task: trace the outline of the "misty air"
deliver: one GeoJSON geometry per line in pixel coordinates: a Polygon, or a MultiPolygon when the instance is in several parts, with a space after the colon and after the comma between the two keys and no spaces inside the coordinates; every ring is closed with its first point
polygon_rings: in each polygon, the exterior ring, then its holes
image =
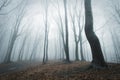
{"type": "Polygon", "coordinates": [[[0,0],[0,80],[120,80],[120,34],[120,0],[0,0]]]}

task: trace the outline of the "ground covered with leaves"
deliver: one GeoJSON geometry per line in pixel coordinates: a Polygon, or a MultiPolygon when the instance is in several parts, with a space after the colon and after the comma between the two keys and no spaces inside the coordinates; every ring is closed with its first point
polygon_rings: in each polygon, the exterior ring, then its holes
{"type": "Polygon", "coordinates": [[[39,65],[38,65],[34,67],[29,68],[25,70],[9,73],[3,74],[0,75],[0,80],[120,80],[120,64],[108,64],[109,66],[109,68],[107,69],[98,70],[94,69],[85,70],[88,66],[91,63],[87,62],[71,62],[70,64],[66,63],[58,62],[60,63],[50,63],[42,65],[43,64],[39,65]]]}

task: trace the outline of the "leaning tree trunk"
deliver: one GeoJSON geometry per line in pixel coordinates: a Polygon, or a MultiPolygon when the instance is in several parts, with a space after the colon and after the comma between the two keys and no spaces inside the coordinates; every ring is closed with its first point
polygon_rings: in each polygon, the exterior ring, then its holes
{"type": "Polygon", "coordinates": [[[91,0],[85,0],[85,32],[86,36],[91,48],[92,54],[92,60],[93,58],[92,63],[92,67],[98,68],[105,67],[107,66],[105,62],[101,48],[101,46],[98,38],[94,32],[93,29],[93,18],[91,4],[91,0]]]}

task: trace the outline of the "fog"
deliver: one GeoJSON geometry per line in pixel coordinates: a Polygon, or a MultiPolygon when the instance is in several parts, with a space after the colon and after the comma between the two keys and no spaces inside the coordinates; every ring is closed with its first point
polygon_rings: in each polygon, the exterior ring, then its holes
{"type": "MultiPolygon", "coordinates": [[[[61,36],[60,29],[59,25],[61,25],[59,17],[61,16],[63,25],[65,24],[65,18],[64,5],[63,0],[0,0],[0,52],[0,63],[5,62],[6,62],[6,57],[10,56],[10,61],[15,61],[13,62],[27,60],[42,61],[43,59],[44,54],[45,32],[46,27],[45,27],[47,24],[48,36],[48,60],[58,60],[65,59],[65,53],[61,36]],[[47,19],[46,16],[46,9],[47,11],[47,19]],[[11,55],[8,54],[11,53],[11,55]]],[[[120,9],[119,0],[92,0],[92,5],[94,24],[94,30],[97,35],[99,38],[101,45],[104,57],[107,62],[120,62],[120,44],[119,46],[120,39],[119,35],[120,31],[120,12],[116,13],[115,7],[116,8],[120,9]]],[[[75,60],[75,43],[72,20],[71,17],[75,16],[76,35],[78,36],[79,35],[77,18],[76,14],[81,14],[80,19],[80,26],[84,26],[85,22],[84,7],[84,0],[67,0],[67,12],[69,39],[69,48],[70,60],[75,60]]],[[[82,43],[83,55],[86,61],[91,61],[92,59],[91,50],[88,42],[85,35],[84,29],[83,28],[81,35],[82,33],[82,43]]],[[[78,48],[79,54],[79,58],[81,61],[80,44],[78,48]]],[[[65,28],[63,26],[63,32],[65,32],[65,28]]]]}

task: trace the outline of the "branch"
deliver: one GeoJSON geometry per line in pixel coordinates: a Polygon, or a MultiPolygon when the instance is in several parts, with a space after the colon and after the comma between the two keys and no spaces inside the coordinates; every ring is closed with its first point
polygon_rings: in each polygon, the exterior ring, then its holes
{"type": "MultiPolygon", "coordinates": [[[[20,4],[23,4],[24,0],[23,0],[20,2],[21,3],[17,5],[17,6],[10,10],[4,13],[0,13],[0,15],[6,15],[10,13],[14,10],[18,8],[18,7],[22,5],[20,4]]],[[[7,6],[9,2],[10,4],[10,0],[7,4],[7,6]]],[[[5,3],[4,5],[6,6],[5,3]]],[[[1,6],[0,9],[1,11],[1,6]]]]}

